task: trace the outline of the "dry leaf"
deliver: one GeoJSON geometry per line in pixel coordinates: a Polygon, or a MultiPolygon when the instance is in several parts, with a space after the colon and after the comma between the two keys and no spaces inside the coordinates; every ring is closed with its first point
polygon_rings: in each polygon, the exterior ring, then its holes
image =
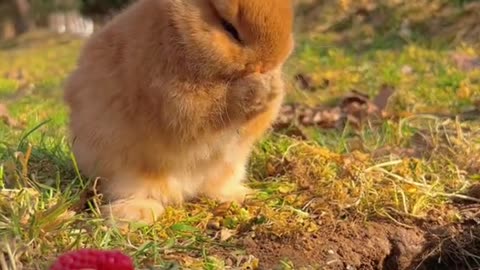
{"type": "Polygon", "coordinates": [[[236,232],[234,230],[224,229],[226,228],[222,229],[220,233],[220,237],[221,241],[226,241],[235,235],[236,235],[236,232]]]}
{"type": "Polygon", "coordinates": [[[411,75],[413,72],[413,68],[410,66],[406,65],[402,67],[401,72],[404,75],[411,75]]]}
{"type": "Polygon", "coordinates": [[[464,71],[468,72],[474,70],[480,70],[480,58],[478,57],[474,57],[464,54],[458,53],[456,53],[452,55],[452,59],[455,63],[458,68],[464,71]]]}
{"type": "Polygon", "coordinates": [[[300,89],[303,90],[313,91],[315,89],[312,78],[306,74],[300,73],[296,75],[295,75],[294,79],[297,83],[298,84],[300,89]]]}
{"type": "Polygon", "coordinates": [[[221,220],[217,218],[215,218],[210,220],[209,220],[207,224],[207,228],[213,230],[219,230],[221,228],[221,224],[220,222],[221,220]]]}
{"type": "Polygon", "coordinates": [[[380,111],[384,111],[386,108],[389,100],[395,91],[395,89],[391,86],[387,85],[383,85],[379,93],[374,99],[373,103],[377,108],[380,111]]]}
{"type": "Polygon", "coordinates": [[[222,217],[226,215],[230,208],[232,204],[231,202],[225,202],[220,204],[212,211],[213,215],[218,217],[218,216],[222,217]]]}
{"type": "Polygon", "coordinates": [[[473,198],[480,199],[480,184],[473,184],[468,190],[467,195],[473,198]]]}
{"type": "Polygon", "coordinates": [[[0,103],[0,121],[2,121],[7,125],[11,127],[19,127],[20,125],[20,123],[11,117],[7,108],[5,104],[0,103]]]}
{"type": "Polygon", "coordinates": [[[383,117],[389,100],[395,90],[392,86],[387,85],[383,85],[379,93],[372,102],[369,96],[354,90],[343,98],[338,106],[329,108],[319,106],[312,108],[302,104],[287,104],[282,107],[276,122],[272,127],[276,130],[284,130],[290,133],[286,135],[298,137],[305,140],[307,137],[303,131],[298,127],[301,126],[307,127],[312,126],[328,129],[329,128],[340,128],[345,125],[346,120],[351,124],[358,127],[367,119],[383,117]]]}

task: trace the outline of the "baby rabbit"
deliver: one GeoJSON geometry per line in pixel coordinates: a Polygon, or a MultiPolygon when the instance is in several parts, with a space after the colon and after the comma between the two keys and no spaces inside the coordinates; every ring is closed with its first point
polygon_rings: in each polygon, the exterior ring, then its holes
{"type": "Polygon", "coordinates": [[[77,67],[66,81],[65,100],[70,110],[70,127],[73,151],[82,172],[89,177],[102,177],[101,191],[108,203],[102,207],[102,213],[107,216],[128,221],[154,222],[167,205],[172,205],[202,195],[223,201],[242,201],[249,190],[242,184],[246,167],[253,144],[263,135],[276,117],[284,95],[284,87],[281,75],[282,66],[293,50],[293,0],[138,0],[91,37],[82,51],[77,67]]]}

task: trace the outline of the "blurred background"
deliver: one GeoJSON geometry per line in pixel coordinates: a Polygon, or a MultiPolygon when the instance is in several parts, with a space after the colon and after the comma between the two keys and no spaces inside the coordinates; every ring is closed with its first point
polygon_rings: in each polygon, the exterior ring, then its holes
{"type": "MultiPolygon", "coordinates": [[[[480,2],[473,0],[423,0],[413,1],[391,0],[296,0],[298,18],[297,23],[298,31],[319,33],[332,32],[343,32],[343,43],[363,37],[362,43],[355,46],[365,46],[380,34],[385,41],[395,39],[410,40],[426,35],[439,38],[446,42],[459,41],[475,41],[480,38],[480,26],[478,22],[480,14],[480,2]]],[[[46,28],[58,32],[67,32],[83,35],[89,35],[93,30],[95,25],[100,25],[113,14],[133,0],[0,0],[0,39],[9,39],[37,28],[46,28]]]]}
{"type": "MultiPolygon", "coordinates": [[[[385,42],[392,42],[400,39],[405,41],[414,39],[426,34],[430,37],[438,37],[447,42],[458,41],[475,41],[480,38],[480,27],[479,23],[480,6],[479,1],[471,0],[421,0],[413,1],[391,0],[296,0],[298,17],[297,28],[298,32],[320,33],[331,32],[342,33],[343,42],[361,39],[359,46],[365,46],[372,42],[377,35],[381,35],[385,42]]],[[[10,39],[34,29],[45,28],[61,33],[68,32],[81,35],[90,35],[95,26],[100,25],[132,0],[0,0],[0,39],[10,39]]]]}
{"type": "Polygon", "coordinates": [[[98,24],[112,13],[130,2],[126,0],[47,0],[0,0],[0,21],[1,27],[0,34],[0,38],[5,39],[10,39],[38,28],[44,28],[61,33],[67,32],[75,34],[86,35],[92,34],[94,23],[98,24]]]}

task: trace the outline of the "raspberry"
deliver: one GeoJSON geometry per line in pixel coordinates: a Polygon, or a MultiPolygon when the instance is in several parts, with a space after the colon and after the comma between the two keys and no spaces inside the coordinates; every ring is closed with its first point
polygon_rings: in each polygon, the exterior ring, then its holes
{"type": "Polygon", "coordinates": [[[133,262],[129,257],[117,251],[104,251],[89,249],[85,249],[67,253],[61,256],[51,268],[50,270],[134,270],[133,262]]]}

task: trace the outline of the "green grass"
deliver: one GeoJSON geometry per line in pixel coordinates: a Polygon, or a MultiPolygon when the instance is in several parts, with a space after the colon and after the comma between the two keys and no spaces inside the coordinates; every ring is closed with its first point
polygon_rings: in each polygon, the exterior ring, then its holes
{"type": "Polygon", "coordinates": [[[358,90],[372,96],[376,95],[383,84],[393,85],[397,90],[390,109],[397,111],[406,111],[414,113],[428,113],[449,112],[458,113],[473,106],[472,102],[479,99],[480,71],[467,73],[463,72],[456,67],[450,55],[454,52],[475,55],[475,49],[468,46],[459,46],[452,51],[444,49],[434,49],[414,43],[406,46],[399,50],[370,50],[359,55],[358,53],[345,48],[326,46],[327,40],[319,37],[297,44],[296,59],[289,67],[292,71],[312,74],[313,80],[319,85],[328,80],[330,86],[325,89],[320,88],[317,95],[310,95],[306,97],[310,103],[323,103],[340,96],[351,90],[358,90]],[[407,69],[412,71],[408,73],[403,71],[407,69]]]}
{"type": "MultiPolygon", "coordinates": [[[[385,82],[397,89],[387,109],[399,117],[378,124],[370,123],[358,129],[350,127],[340,130],[307,129],[309,140],[303,141],[277,133],[266,136],[256,147],[250,164],[249,185],[257,190],[257,194],[242,205],[223,206],[205,199],[197,203],[190,203],[181,208],[169,208],[155,226],[132,225],[128,232],[108,227],[97,214],[96,199],[86,202],[85,198],[90,182],[79,175],[69,148],[66,125],[68,121],[62,99],[62,81],[74,65],[82,42],[70,39],[42,35],[31,39],[26,38],[0,51],[0,74],[23,70],[27,81],[34,84],[33,93],[7,103],[12,116],[24,124],[20,129],[12,128],[0,122],[0,218],[0,252],[7,263],[23,264],[29,269],[44,269],[62,252],[85,247],[120,249],[132,256],[141,268],[174,269],[180,266],[196,269],[223,269],[227,267],[226,253],[239,258],[248,257],[241,244],[243,238],[251,234],[284,237],[318,232],[324,224],[354,221],[359,222],[382,219],[412,227],[416,221],[436,216],[453,223],[461,219],[459,213],[445,210],[454,198],[474,199],[463,194],[471,184],[479,182],[480,154],[480,120],[467,122],[439,118],[435,113],[458,113],[474,107],[474,101],[480,99],[480,71],[464,72],[455,67],[447,50],[433,49],[417,44],[411,44],[399,50],[372,50],[360,55],[346,49],[327,46],[325,40],[315,39],[300,43],[288,67],[288,73],[301,72],[311,75],[315,82],[329,81],[329,87],[310,93],[293,90],[288,99],[313,104],[331,104],[354,88],[374,96],[385,82]],[[401,74],[405,65],[413,69],[411,74],[401,74]]],[[[1,78],[0,83],[0,100],[8,100],[19,84],[15,79],[1,78]]],[[[255,268],[258,259],[251,257],[238,266],[255,268]]],[[[280,269],[294,269],[293,262],[279,262],[280,269]]],[[[474,49],[464,46],[453,50],[475,54],[474,49]]]]}

